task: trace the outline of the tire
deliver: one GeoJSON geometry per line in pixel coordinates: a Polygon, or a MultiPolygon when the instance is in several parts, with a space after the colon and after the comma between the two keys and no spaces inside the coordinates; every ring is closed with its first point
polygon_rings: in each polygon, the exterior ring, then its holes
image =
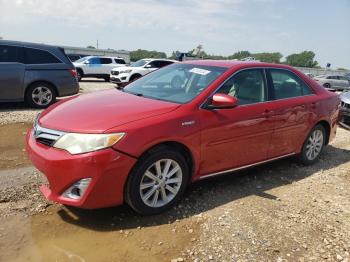
{"type": "Polygon", "coordinates": [[[322,85],[326,88],[331,88],[331,85],[328,83],[326,83],[322,85]]]}
{"type": "Polygon", "coordinates": [[[136,75],[132,75],[130,78],[129,82],[132,82],[142,77],[141,75],[137,74],[136,75]]]}
{"type": "Polygon", "coordinates": [[[78,70],[77,68],[77,76],[78,82],[80,82],[84,74],[83,75],[83,71],[79,68],[78,70]]]}
{"type": "Polygon", "coordinates": [[[27,90],[25,96],[25,102],[30,106],[36,108],[45,108],[49,106],[55,102],[56,100],[56,91],[54,87],[48,83],[43,82],[39,82],[31,85],[27,90]]]}
{"type": "Polygon", "coordinates": [[[311,131],[304,142],[302,150],[299,156],[299,160],[302,164],[306,165],[310,165],[318,161],[319,158],[324,148],[326,140],[326,133],[325,129],[322,125],[318,124],[311,131]],[[317,139],[315,140],[312,139],[317,139]],[[311,141],[313,140],[314,142],[311,141]]]}
{"type": "Polygon", "coordinates": [[[167,210],[174,206],[182,196],[187,186],[189,179],[189,168],[184,158],[179,152],[168,147],[161,147],[156,150],[152,150],[141,157],[129,175],[125,191],[125,199],[128,205],[138,213],[145,215],[151,215],[158,214],[167,210]],[[162,176],[168,166],[167,176],[162,176]],[[162,172],[157,171],[157,166],[159,162],[159,170],[162,172]],[[174,173],[171,175],[174,170],[179,170],[174,173]]]}

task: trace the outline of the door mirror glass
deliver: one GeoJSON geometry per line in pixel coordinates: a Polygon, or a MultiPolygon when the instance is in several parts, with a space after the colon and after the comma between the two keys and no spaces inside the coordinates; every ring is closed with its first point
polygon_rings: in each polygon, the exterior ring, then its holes
{"type": "Polygon", "coordinates": [[[221,93],[217,93],[212,97],[211,101],[208,106],[209,109],[228,109],[236,107],[238,104],[238,99],[235,97],[225,94],[221,93]]]}

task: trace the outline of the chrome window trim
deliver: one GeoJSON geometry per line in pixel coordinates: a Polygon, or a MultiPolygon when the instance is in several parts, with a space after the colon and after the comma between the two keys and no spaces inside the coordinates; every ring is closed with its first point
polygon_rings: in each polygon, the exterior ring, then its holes
{"type": "MultiPolygon", "coordinates": [[[[204,106],[207,102],[209,98],[213,96],[223,85],[233,77],[239,73],[246,70],[255,69],[263,69],[264,73],[264,75],[266,78],[266,84],[268,85],[267,76],[266,71],[266,69],[272,69],[285,70],[290,72],[297,76],[312,92],[312,94],[305,95],[280,99],[270,100],[249,104],[243,105],[239,105],[236,107],[241,107],[252,106],[257,104],[274,102],[277,101],[281,101],[289,99],[293,99],[295,98],[312,96],[316,95],[316,94],[312,88],[304,81],[297,75],[292,71],[288,69],[283,68],[271,67],[250,67],[248,68],[244,68],[239,70],[235,72],[231,75],[213,91],[204,101],[200,104],[199,109],[203,109],[207,110],[204,106]]],[[[267,89],[269,89],[269,88],[267,85],[267,89]]]]}
{"type": "Polygon", "coordinates": [[[290,153],[288,154],[273,158],[262,161],[260,161],[255,163],[242,166],[230,169],[217,172],[206,174],[208,175],[204,175],[199,178],[200,180],[212,177],[223,174],[240,170],[255,166],[266,163],[276,160],[284,158],[295,155],[297,153],[290,153]]]}

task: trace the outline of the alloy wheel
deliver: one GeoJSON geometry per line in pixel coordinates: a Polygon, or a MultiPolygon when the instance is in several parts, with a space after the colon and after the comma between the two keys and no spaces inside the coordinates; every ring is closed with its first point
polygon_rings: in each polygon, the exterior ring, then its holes
{"type": "Polygon", "coordinates": [[[143,203],[150,207],[156,208],[165,206],[167,204],[175,198],[179,191],[181,186],[183,177],[182,170],[179,164],[175,160],[169,159],[161,159],[152,164],[146,171],[143,175],[141,180],[140,187],[140,193],[143,203]]]}
{"type": "Polygon", "coordinates": [[[32,92],[32,99],[34,103],[40,106],[45,106],[51,103],[53,95],[52,96],[52,92],[48,87],[42,86],[37,86],[32,92]]]}
{"type": "Polygon", "coordinates": [[[315,129],[311,134],[308,140],[306,147],[306,156],[308,160],[313,160],[317,158],[321,151],[324,143],[324,135],[322,131],[318,129],[315,129]]]}

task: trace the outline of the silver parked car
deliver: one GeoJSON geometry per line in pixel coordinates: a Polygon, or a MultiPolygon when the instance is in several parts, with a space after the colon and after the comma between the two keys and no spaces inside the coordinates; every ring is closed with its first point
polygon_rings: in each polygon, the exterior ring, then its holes
{"type": "Polygon", "coordinates": [[[341,102],[340,117],[340,123],[344,125],[348,128],[350,128],[350,92],[345,92],[340,95],[341,102]]]}
{"type": "Polygon", "coordinates": [[[27,43],[21,42],[0,40],[0,102],[15,101],[25,101],[29,106],[40,108],[44,108],[54,103],[57,97],[77,94],[79,90],[79,85],[77,79],[77,73],[72,63],[66,55],[63,49],[58,47],[40,44],[27,43]]]}
{"type": "Polygon", "coordinates": [[[344,76],[340,75],[318,75],[320,76],[315,76],[314,79],[315,80],[328,89],[341,90],[350,90],[350,79],[344,76]]]}

